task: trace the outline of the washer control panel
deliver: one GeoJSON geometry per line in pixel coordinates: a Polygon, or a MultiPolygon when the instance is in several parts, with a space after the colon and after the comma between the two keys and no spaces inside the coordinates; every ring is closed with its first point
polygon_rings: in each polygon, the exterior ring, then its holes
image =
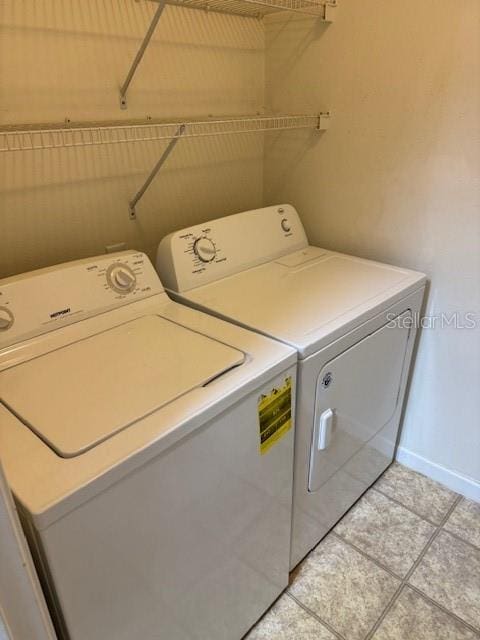
{"type": "Polygon", "coordinates": [[[15,343],[72,323],[159,293],[166,295],[152,264],[145,254],[133,251],[128,251],[64,264],[0,280],[0,349],[15,343]]]}
{"type": "Polygon", "coordinates": [[[280,205],[241,213],[214,220],[170,234],[160,242],[157,254],[157,270],[166,288],[174,291],[181,292],[206,284],[306,247],[308,243],[303,226],[295,209],[290,205],[280,205]]]}

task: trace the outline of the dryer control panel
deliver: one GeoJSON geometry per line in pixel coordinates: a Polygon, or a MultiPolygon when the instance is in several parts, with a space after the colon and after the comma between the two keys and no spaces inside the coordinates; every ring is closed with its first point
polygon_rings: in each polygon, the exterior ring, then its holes
{"type": "Polygon", "coordinates": [[[180,292],[186,291],[307,247],[308,243],[303,226],[295,209],[290,205],[279,205],[232,215],[175,232],[163,239],[159,246],[157,254],[157,270],[166,288],[180,292]]]}
{"type": "Polygon", "coordinates": [[[127,251],[68,263],[15,276],[0,281],[0,349],[43,333],[156,294],[163,293],[164,289],[149,259],[145,254],[133,251],[127,251]]]}

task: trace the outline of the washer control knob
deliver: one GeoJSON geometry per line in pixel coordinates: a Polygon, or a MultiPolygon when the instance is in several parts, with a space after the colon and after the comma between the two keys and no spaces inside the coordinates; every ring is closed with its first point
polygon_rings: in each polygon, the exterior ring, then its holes
{"type": "Polygon", "coordinates": [[[10,310],[5,307],[0,307],[0,331],[6,331],[10,329],[14,322],[14,317],[10,310]]]}
{"type": "Polygon", "coordinates": [[[134,282],[134,279],[130,273],[124,270],[118,270],[114,276],[115,284],[120,288],[129,290],[134,282]]]}
{"type": "Polygon", "coordinates": [[[107,271],[107,281],[110,287],[117,292],[122,293],[129,293],[136,287],[136,277],[133,271],[127,265],[116,263],[111,265],[107,271]]]}
{"type": "Polygon", "coordinates": [[[215,259],[216,255],[216,249],[215,245],[212,240],[203,236],[196,239],[194,243],[193,248],[195,254],[202,262],[207,263],[211,262],[215,259]]]}
{"type": "Polygon", "coordinates": [[[289,222],[287,218],[283,218],[281,221],[281,226],[283,230],[283,231],[287,233],[291,231],[291,227],[289,222]]]}

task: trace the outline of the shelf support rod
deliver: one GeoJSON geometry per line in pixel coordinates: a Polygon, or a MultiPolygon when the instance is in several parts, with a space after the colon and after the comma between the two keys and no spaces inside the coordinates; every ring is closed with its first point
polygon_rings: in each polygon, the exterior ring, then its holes
{"type": "Polygon", "coordinates": [[[156,28],[165,7],[167,0],[159,0],[158,6],[156,10],[151,23],[135,57],[125,80],[120,90],[120,105],[121,109],[127,109],[127,102],[126,95],[130,84],[135,74],[136,70],[142,59],[156,28]]]}
{"type": "Polygon", "coordinates": [[[136,220],[136,206],[145,193],[167,159],[184,133],[186,128],[186,124],[181,124],[179,127],[158,161],[153,168],[143,185],[135,195],[129,204],[129,216],[131,220],[136,220]]]}

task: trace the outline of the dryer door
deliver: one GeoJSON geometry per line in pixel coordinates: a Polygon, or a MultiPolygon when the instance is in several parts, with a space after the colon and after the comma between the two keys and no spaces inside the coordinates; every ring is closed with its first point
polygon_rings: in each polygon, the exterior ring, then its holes
{"type": "Polygon", "coordinates": [[[393,419],[397,409],[405,364],[405,358],[412,317],[411,311],[406,311],[393,322],[388,323],[327,363],[322,369],[317,380],[314,425],[311,449],[308,488],[310,492],[316,491],[342,467],[350,467],[353,475],[368,483],[371,474],[371,483],[392,459],[396,436],[396,429],[386,437],[382,437],[383,430],[393,419]],[[377,453],[380,464],[374,463],[377,453]]]}

